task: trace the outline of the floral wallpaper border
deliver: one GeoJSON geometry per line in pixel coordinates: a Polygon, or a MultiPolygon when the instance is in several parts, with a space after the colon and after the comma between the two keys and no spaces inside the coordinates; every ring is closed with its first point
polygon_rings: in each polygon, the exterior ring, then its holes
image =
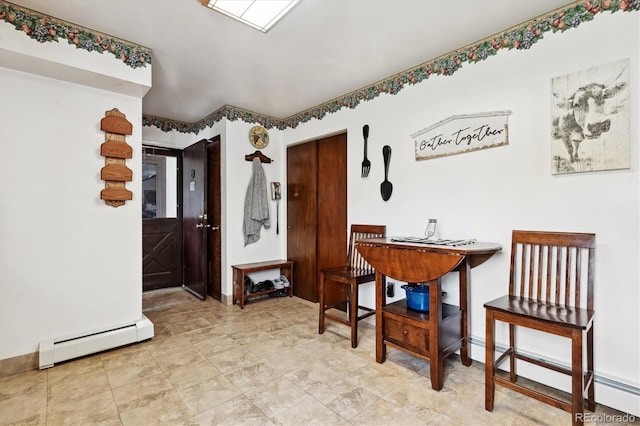
{"type": "MultiPolygon", "coordinates": [[[[362,102],[371,100],[383,94],[395,95],[406,86],[421,83],[433,74],[451,76],[466,63],[474,63],[488,59],[502,49],[513,49],[526,50],[542,39],[545,32],[561,32],[578,27],[581,23],[593,20],[595,15],[605,12],[640,11],[640,0],[579,0],[527,22],[481,40],[342,96],[286,118],[281,119],[226,105],[193,124],[159,117],[143,115],[143,125],[156,127],[164,132],[175,131],[183,133],[196,133],[226,118],[231,121],[240,120],[249,123],[258,123],[265,127],[278,129],[293,128],[314,118],[319,119],[345,108],[353,109],[362,102]]],[[[151,50],[146,48],[17,6],[4,0],[0,0],[0,18],[32,38],[42,43],[64,39],[79,48],[98,53],[109,52],[134,69],[151,63],[151,50]]]]}
{"type": "Polygon", "coordinates": [[[175,120],[159,117],[143,115],[143,126],[154,126],[158,128],[163,132],[176,131],[183,133],[196,133],[208,127],[212,127],[216,123],[225,118],[231,121],[241,120],[247,123],[258,123],[267,129],[276,128],[282,130],[286,128],[282,119],[257,113],[229,105],[225,105],[197,122],[193,123],[187,123],[175,120]]]}
{"type": "Polygon", "coordinates": [[[76,48],[98,53],[109,52],[132,68],[144,67],[151,62],[151,50],[145,47],[71,23],[30,10],[3,0],[0,0],[0,21],[4,21],[14,26],[16,30],[22,31],[31,38],[41,43],[48,42],[58,42],[62,39],[76,46],[76,48]]]}

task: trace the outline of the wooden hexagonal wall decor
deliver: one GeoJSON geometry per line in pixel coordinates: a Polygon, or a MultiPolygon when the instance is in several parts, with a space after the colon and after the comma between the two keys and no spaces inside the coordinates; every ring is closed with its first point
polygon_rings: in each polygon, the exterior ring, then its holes
{"type": "Polygon", "coordinates": [[[126,159],[132,158],[132,147],[126,143],[126,135],[132,135],[132,124],[127,120],[125,115],[115,108],[105,112],[105,116],[101,121],[101,130],[105,132],[105,141],[101,146],[100,152],[105,158],[105,165],[101,170],[101,179],[105,181],[105,188],[101,192],[101,199],[105,200],[105,203],[114,207],[124,205],[126,200],[132,200],[132,192],[126,189],[125,182],[132,181],[132,171],[126,165],[126,159]]]}

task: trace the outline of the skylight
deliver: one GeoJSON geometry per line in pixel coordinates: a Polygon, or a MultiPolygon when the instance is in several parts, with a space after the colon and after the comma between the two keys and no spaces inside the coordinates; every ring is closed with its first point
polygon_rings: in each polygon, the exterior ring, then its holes
{"type": "Polygon", "coordinates": [[[203,5],[228,16],[263,32],[266,32],[294,6],[300,0],[199,0],[203,5]]]}

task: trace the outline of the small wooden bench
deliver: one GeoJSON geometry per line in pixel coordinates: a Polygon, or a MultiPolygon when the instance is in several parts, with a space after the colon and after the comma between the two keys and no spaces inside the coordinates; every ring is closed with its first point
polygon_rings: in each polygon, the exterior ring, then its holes
{"type": "Polygon", "coordinates": [[[269,261],[242,264],[236,265],[232,265],[233,271],[233,304],[239,302],[242,310],[245,304],[248,300],[274,292],[287,289],[289,297],[293,297],[293,261],[289,260],[273,260],[269,261]],[[271,289],[249,294],[245,294],[245,275],[250,273],[269,270],[279,269],[281,274],[287,278],[290,284],[289,286],[282,289],[271,289]]]}

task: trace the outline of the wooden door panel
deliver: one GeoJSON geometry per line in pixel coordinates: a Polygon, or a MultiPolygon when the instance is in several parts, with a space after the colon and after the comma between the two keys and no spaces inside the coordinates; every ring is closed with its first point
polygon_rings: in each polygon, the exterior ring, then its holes
{"type": "Polygon", "coordinates": [[[219,300],[221,299],[221,230],[220,226],[221,206],[221,189],[220,166],[220,137],[216,137],[212,139],[207,151],[208,173],[209,178],[208,197],[208,204],[209,222],[210,226],[209,231],[209,284],[207,293],[211,296],[219,300]]]}
{"type": "Polygon", "coordinates": [[[208,267],[207,244],[208,236],[206,215],[207,175],[207,159],[206,155],[208,140],[202,140],[184,149],[183,154],[183,205],[184,269],[184,287],[202,299],[206,298],[208,279],[208,267]]]}
{"type": "Polygon", "coordinates": [[[318,207],[317,218],[317,268],[319,269],[335,266],[346,265],[347,257],[347,241],[349,232],[347,228],[347,190],[346,159],[347,153],[346,134],[340,134],[318,141],[318,180],[317,203],[318,207]]]}
{"type": "Polygon", "coordinates": [[[295,279],[294,292],[297,296],[314,302],[318,301],[317,288],[319,269],[346,264],[347,254],[347,234],[346,157],[346,133],[287,148],[287,231],[288,258],[295,261],[295,279]]]}
{"type": "MultiPolygon", "coordinates": [[[[317,244],[317,270],[347,264],[347,243],[349,232],[347,228],[347,208],[346,167],[347,155],[346,134],[340,134],[318,141],[318,188],[317,201],[318,205],[317,244]]],[[[342,286],[331,285],[326,288],[325,299],[330,304],[333,300],[346,300],[346,289],[342,286]]]]}
{"type": "Polygon", "coordinates": [[[182,238],[179,218],[165,218],[163,219],[143,219],[143,291],[146,291],[169,287],[178,287],[182,285],[182,238]]]}
{"type": "Polygon", "coordinates": [[[287,247],[288,259],[294,261],[295,274],[294,278],[295,284],[293,290],[296,296],[315,302],[317,301],[316,276],[317,272],[316,259],[316,232],[317,214],[316,210],[317,176],[317,147],[315,141],[287,148],[287,247]]]}

